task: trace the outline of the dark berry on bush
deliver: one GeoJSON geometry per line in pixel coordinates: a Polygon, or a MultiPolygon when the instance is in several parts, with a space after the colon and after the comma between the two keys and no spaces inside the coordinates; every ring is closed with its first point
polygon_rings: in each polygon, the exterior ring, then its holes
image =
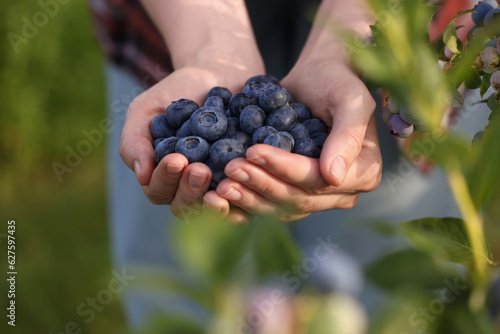
{"type": "Polygon", "coordinates": [[[225,107],[227,107],[232,96],[232,94],[227,88],[221,87],[213,87],[207,94],[206,99],[208,99],[213,96],[217,96],[221,98],[223,100],[225,107]]]}
{"type": "Polygon", "coordinates": [[[166,116],[169,123],[178,129],[186,121],[191,117],[191,116],[199,107],[197,103],[191,100],[187,99],[182,99],[174,102],[166,109],[166,116]]]}
{"type": "Polygon", "coordinates": [[[294,145],[293,153],[294,153],[308,157],[313,158],[318,158],[319,156],[319,151],[318,146],[314,140],[310,138],[301,138],[295,142],[295,147],[294,145]]]}
{"type": "Polygon", "coordinates": [[[202,107],[193,114],[190,119],[190,128],[192,132],[195,136],[199,136],[203,138],[208,141],[212,142],[217,140],[221,138],[225,135],[227,128],[227,118],[222,111],[216,109],[211,107],[202,107]]]}
{"type": "Polygon", "coordinates": [[[309,136],[309,130],[304,124],[300,123],[296,123],[295,125],[289,132],[293,137],[296,140],[298,140],[302,138],[308,138],[309,136]]]}
{"type": "Polygon", "coordinates": [[[151,132],[153,139],[163,138],[167,138],[173,136],[175,136],[176,130],[172,125],[170,125],[165,114],[160,114],[153,118],[152,122],[151,123],[151,132]]]}
{"type": "Polygon", "coordinates": [[[289,131],[296,123],[297,119],[297,115],[294,109],[286,105],[284,105],[275,110],[269,114],[266,120],[266,125],[274,127],[277,131],[289,131]]]}
{"type": "Polygon", "coordinates": [[[162,159],[167,155],[173,153],[175,153],[176,144],[178,143],[179,139],[178,137],[170,137],[160,142],[155,149],[155,160],[158,165],[162,159]]]}
{"type": "Polygon", "coordinates": [[[223,171],[228,162],[239,157],[245,157],[245,149],[241,143],[236,140],[232,139],[222,139],[215,142],[210,149],[210,158],[214,164],[216,168],[223,171]]]}
{"type": "Polygon", "coordinates": [[[240,130],[250,135],[257,129],[263,126],[265,121],[266,113],[259,106],[255,105],[251,105],[244,108],[240,115],[240,130]]]}
{"type": "Polygon", "coordinates": [[[244,108],[250,105],[257,105],[257,101],[254,99],[242,93],[238,93],[233,96],[230,101],[228,107],[233,117],[240,117],[240,115],[244,108]]]}
{"type": "Polygon", "coordinates": [[[252,142],[255,146],[255,144],[260,144],[264,142],[265,138],[272,134],[276,134],[278,131],[274,128],[270,126],[263,126],[255,131],[252,136],[252,142]]]}
{"type": "Polygon", "coordinates": [[[309,130],[309,135],[311,136],[316,133],[323,132],[327,132],[327,127],[325,123],[321,120],[317,118],[312,118],[310,119],[303,122],[303,123],[309,130]]]}
{"type": "Polygon", "coordinates": [[[414,125],[410,124],[403,120],[399,114],[394,114],[389,118],[388,125],[389,129],[393,135],[397,136],[401,138],[408,138],[414,131],[414,125]]]}
{"type": "Polygon", "coordinates": [[[210,146],[208,142],[204,139],[200,137],[196,136],[190,136],[181,139],[180,138],[175,147],[175,152],[184,155],[187,159],[189,163],[198,162],[204,162],[208,159],[210,146]]]}
{"type": "Polygon", "coordinates": [[[286,90],[282,87],[276,84],[268,86],[270,87],[263,91],[259,98],[259,104],[266,112],[270,112],[284,105],[288,100],[288,94],[286,90]]]}
{"type": "Polygon", "coordinates": [[[309,109],[305,106],[299,103],[295,103],[294,102],[293,107],[297,114],[297,121],[299,122],[303,122],[311,118],[311,113],[309,109]]]}
{"type": "Polygon", "coordinates": [[[493,9],[493,6],[489,3],[484,1],[479,3],[474,7],[474,11],[472,14],[472,19],[475,24],[479,26],[483,26],[484,20],[485,17],[487,13],[493,9]]]}

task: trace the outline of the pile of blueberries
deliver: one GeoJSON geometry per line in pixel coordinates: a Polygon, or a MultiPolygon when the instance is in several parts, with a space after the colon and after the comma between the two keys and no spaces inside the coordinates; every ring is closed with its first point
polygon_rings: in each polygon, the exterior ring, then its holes
{"type": "Polygon", "coordinates": [[[192,100],[184,99],[172,102],[165,112],[155,117],[151,123],[151,133],[154,140],[155,156],[157,165],[167,154],[179,153],[185,156],[190,163],[199,162],[205,163],[213,172],[211,187],[215,187],[225,177],[224,168],[233,159],[245,156],[246,148],[256,144],[268,144],[294,153],[313,158],[318,158],[328,133],[327,125],[318,118],[313,118],[310,111],[306,106],[294,102],[286,89],[279,85],[278,79],[270,75],[261,75],[250,78],[246,83],[242,93],[233,94],[225,87],[215,87],[210,90],[202,107],[192,100]]]}

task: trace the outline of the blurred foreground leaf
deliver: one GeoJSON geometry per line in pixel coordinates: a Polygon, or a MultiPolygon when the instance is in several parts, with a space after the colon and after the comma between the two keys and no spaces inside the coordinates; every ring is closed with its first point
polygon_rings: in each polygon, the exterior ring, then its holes
{"type": "Polygon", "coordinates": [[[368,278],[383,288],[390,290],[396,290],[405,287],[427,289],[439,288],[443,286],[445,280],[456,275],[446,264],[439,263],[425,253],[413,250],[404,250],[395,253],[391,253],[380,259],[367,268],[366,274],[368,278]]]}
{"type": "MultiPolygon", "coordinates": [[[[471,265],[474,261],[474,251],[471,247],[464,220],[456,218],[438,218],[430,217],[401,223],[401,224],[409,238],[414,242],[417,248],[424,252],[427,252],[443,260],[458,263],[465,265],[471,265]]],[[[488,245],[488,254],[481,254],[485,261],[492,263],[491,256],[491,252],[488,245]]]]}

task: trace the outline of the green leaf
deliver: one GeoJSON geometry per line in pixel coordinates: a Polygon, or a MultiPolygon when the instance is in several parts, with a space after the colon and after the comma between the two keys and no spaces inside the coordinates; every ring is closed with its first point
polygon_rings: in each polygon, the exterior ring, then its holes
{"type": "Polygon", "coordinates": [[[491,86],[491,74],[485,73],[483,76],[480,88],[480,92],[482,98],[483,97],[491,86]]]}
{"type": "MultiPolygon", "coordinates": [[[[500,117],[493,117],[486,129],[480,144],[473,149],[473,153],[472,166],[469,171],[468,182],[471,195],[477,208],[482,208],[490,199],[495,197],[500,191],[500,178],[498,174],[500,170],[500,141],[497,139],[500,132],[500,117]]],[[[498,111],[500,108],[495,108],[492,114],[498,111]]]]}
{"type": "MultiPolygon", "coordinates": [[[[470,245],[469,237],[466,230],[465,223],[462,219],[454,218],[438,218],[430,217],[401,223],[401,224],[409,238],[413,241],[418,249],[422,251],[427,252],[443,260],[457,263],[465,265],[471,265],[474,261],[474,252],[470,245]]],[[[481,254],[485,261],[492,264],[491,250],[487,244],[488,254],[481,254]]]]}
{"type": "Polygon", "coordinates": [[[444,42],[453,53],[460,53],[456,31],[458,29],[454,26],[456,21],[459,17],[468,13],[474,12],[474,10],[465,10],[467,11],[462,11],[457,14],[450,22],[446,28],[443,34],[443,40],[444,42]]]}
{"type": "Polygon", "coordinates": [[[375,43],[377,47],[383,47],[386,43],[386,42],[383,37],[382,33],[378,27],[377,25],[370,25],[370,30],[371,28],[373,38],[375,43]]]}
{"type": "Polygon", "coordinates": [[[449,266],[444,263],[439,263],[428,255],[418,251],[409,249],[389,254],[378,260],[367,268],[366,274],[369,279],[378,285],[388,290],[398,290],[404,287],[409,287],[413,289],[419,288],[425,290],[439,288],[443,286],[443,281],[451,277],[455,277],[456,273],[449,266]]]}
{"type": "Polygon", "coordinates": [[[463,107],[464,105],[464,99],[458,90],[451,84],[450,85],[450,90],[451,94],[449,98],[448,104],[453,107],[458,108],[463,107]]]}
{"type": "Polygon", "coordinates": [[[465,84],[466,88],[471,89],[478,89],[481,87],[482,81],[481,77],[479,74],[475,69],[471,68],[468,72],[465,78],[465,84]]]}

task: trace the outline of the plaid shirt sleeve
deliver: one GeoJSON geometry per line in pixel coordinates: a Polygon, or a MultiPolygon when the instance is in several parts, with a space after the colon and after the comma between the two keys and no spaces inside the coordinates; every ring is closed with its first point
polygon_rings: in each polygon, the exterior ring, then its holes
{"type": "Polygon", "coordinates": [[[173,71],[168,51],[160,34],[151,21],[138,0],[88,0],[95,27],[95,33],[101,47],[106,55],[113,63],[126,69],[135,75],[145,88],[152,86],[173,71]]]}

